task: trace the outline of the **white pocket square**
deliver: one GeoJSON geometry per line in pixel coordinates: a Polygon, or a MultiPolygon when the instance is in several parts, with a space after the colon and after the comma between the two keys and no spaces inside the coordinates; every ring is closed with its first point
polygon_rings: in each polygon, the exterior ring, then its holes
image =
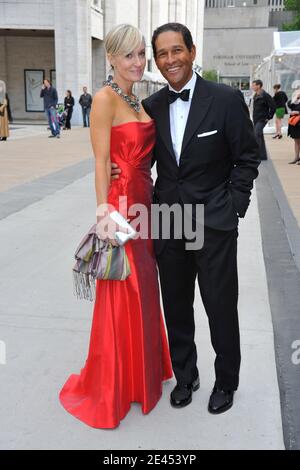
{"type": "Polygon", "coordinates": [[[217,130],[212,130],[214,131],[205,132],[197,135],[198,138],[203,137],[209,136],[217,133],[219,131],[217,130]]]}

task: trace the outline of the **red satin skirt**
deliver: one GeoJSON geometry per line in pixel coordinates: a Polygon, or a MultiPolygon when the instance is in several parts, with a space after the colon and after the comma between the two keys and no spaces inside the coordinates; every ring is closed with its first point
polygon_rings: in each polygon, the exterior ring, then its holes
{"type": "Polygon", "coordinates": [[[157,270],[151,240],[134,240],[126,243],[126,252],[130,261],[131,275],[124,281],[97,281],[96,294],[88,355],[85,365],[79,375],[71,375],[60,392],[60,400],[65,409],[75,417],[92,427],[99,428],[115,428],[126,415],[132,402],[140,402],[143,414],[149,413],[156,405],[162,394],[162,382],[173,376],[166,333],[160,307],[158,280],[157,270]]]}

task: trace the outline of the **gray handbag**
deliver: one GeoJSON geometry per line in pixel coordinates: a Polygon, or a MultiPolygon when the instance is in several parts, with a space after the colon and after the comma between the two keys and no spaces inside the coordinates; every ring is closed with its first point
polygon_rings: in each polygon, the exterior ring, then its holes
{"type": "Polygon", "coordinates": [[[96,225],[95,223],[81,241],[75,252],[75,264],[73,267],[73,279],[74,293],[79,299],[83,299],[93,301],[95,297],[96,279],[107,280],[125,280],[131,274],[128,258],[124,246],[114,246],[110,243],[99,239],[96,233],[96,225]]]}

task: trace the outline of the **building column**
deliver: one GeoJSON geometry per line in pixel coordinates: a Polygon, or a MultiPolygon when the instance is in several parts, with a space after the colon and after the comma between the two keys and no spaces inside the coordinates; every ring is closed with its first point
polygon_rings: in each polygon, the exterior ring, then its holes
{"type": "Polygon", "coordinates": [[[195,60],[197,64],[203,67],[203,55],[204,27],[204,16],[205,4],[205,0],[195,0],[195,7],[194,7],[196,11],[195,16],[197,19],[195,26],[195,30],[194,43],[195,41],[197,51],[195,60]]]}
{"type": "MultiPolygon", "coordinates": [[[[160,0],[152,0],[151,17],[152,21],[151,22],[151,30],[153,31],[158,27],[164,24],[169,22],[169,1],[167,1],[167,0],[163,2],[160,0]]],[[[155,62],[153,58],[152,65],[152,69],[153,73],[158,71],[155,62]]]]}
{"type": "Polygon", "coordinates": [[[138,25],[143,34],[145,38],[146,46],[147,69],[151,72],[151,63],[152,55],[151,38],[152,40],[151,19],[151,0],[139,0],[139,21],[138,25]]]}
{"type": "Polygon", "coordinates": [[[168,17],[168,22],[176,22],[176,6],[177,0],[169,0],[168,2],[169,6],[168,17]]]}
{"type": "Polygon", "coordinates": [[[59,102],[63,102],[67,88],[71,90],[75,100],[75,105],[73,113],[72,122],[75,125],[82,125],[82,117],[81,108],[78,102],[79,97],[82,93],[83,86],[87,86],[89,92],[92,93],[92,46],[90,20],[91,22],[90,3],[88,0],[73,0],[70,8],[70,2],[66,2],[59,0],[54,0],[55,49],[56,81],[59,98],[59,102]]]}
{"type": "Polygon", "coordinates": [[[119,24],[127,23],[138,26],[139,16],[139,2],[136,0],[127,0],[126,1],[115,0],[104,1],[105,15],[105,29],[104,34],[106,35],[111,28],[119,24]]]}
{"type": "Polygon", "coordinates": [[[92,41],[92,94],[96,93],[103,85],[103,82],[106,78],[106,56],[103,41],[93,38],[92,41]]]}
{"type": "MultiPolygon", "coordinates": [[[[187,1],[185,0],[177,0],[176,3],[176,22],[183,23],[181,24],[186,24],[186,15],[187,1]]],[[[193,0],[189,0],[188,4],[193,3],[193,0]]]]}
{"type": "Polygon", "coordinates": [[[7,80],[8,82],[7,71],[7,40],[6,36],[0,36],[0,80],[4,81],[6,83],[6,87],[8,87],[7,80]]]}

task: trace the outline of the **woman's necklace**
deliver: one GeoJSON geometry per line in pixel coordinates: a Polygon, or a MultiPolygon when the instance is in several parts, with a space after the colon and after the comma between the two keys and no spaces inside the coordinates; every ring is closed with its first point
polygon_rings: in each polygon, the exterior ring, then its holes
{"type": "Polygon", "coordinates": [[[106,79],[103,83],[104,86],[110,86],[123,100],[127,102],[127,104],[131,107],[137,112],[139,112],[141,108],[140,100],[139,99],[136,95],[132,94],[132,97],[128,95],[126,95],[123,91],[118,85],[118,84],[112,81],[113,77],[109,74],[107,81],[106,79]]]}

